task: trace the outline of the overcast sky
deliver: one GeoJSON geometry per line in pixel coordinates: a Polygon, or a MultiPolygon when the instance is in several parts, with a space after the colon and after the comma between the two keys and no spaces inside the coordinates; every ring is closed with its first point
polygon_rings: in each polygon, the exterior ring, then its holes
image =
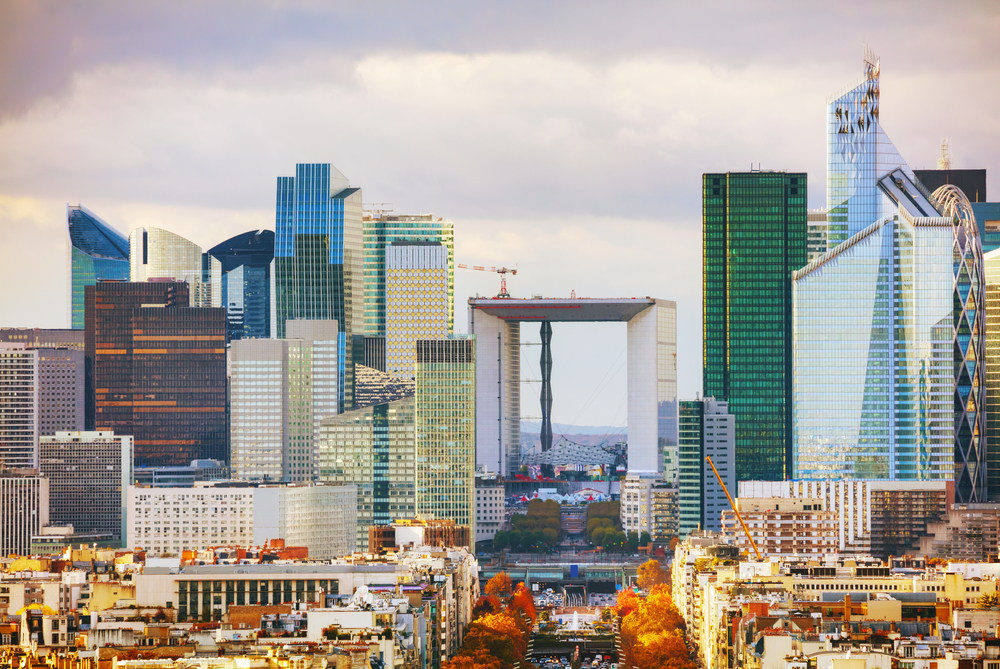
{"type": "MultiPolygon", "coordinates": [[[[362,191],[365,203],[391,203],[396,213],[432,212],[455,221],[457,262],[518,266],[509,288],[515,296],[656,296],[678,302],[680,397],[690,399],[701,386],[700,177],[703,172],[746,170],[751,166],[809,172],[811,209],[824,205],[825,101],[859,75],[864,42],[882,58],[882,125],[913,168],[934,167],[942,137],[950,137],[954,167],[988,168],[990,200],[1000,200],[1000,3],[990,2],[506,2],[59,2],[2,0],[0,12],[0,326],[66,327],[66,204],[82,204],[125,233],[138,226],[164,227],[207,248],[235,234],[274,225],[275,177],[293,174],[296,162],[332,162],[362,191]]],[[[624,325],[554,326],[554,419],[564,423],[617,425],[625,422],[624,325]]],[[[467,329],[466,298],[496,293],[496,276],[459,270],[456,279],[456,329],[467,329]]],[[[536,416],[537,383],[524,387],[524,415],[536,416]]],[[[525,377],[537,380],[537,347],[526,347],[525,377]]]]}

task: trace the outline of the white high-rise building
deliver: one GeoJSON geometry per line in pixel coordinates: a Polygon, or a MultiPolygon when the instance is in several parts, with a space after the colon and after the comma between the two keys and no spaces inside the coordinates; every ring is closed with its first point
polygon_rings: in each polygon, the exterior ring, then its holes
{"type": "Polygon", "coordinates": [[[329,559],[351,554],[355,551],[357,491],[355,485],[335,486],[320,484],[294,485],[243,485],[200,483],[193,488],[152,488],[129,486],[127,496],[128,523],[127,544],[130,549],[141,548],[151,555],[179,554],[184,550],[203,550],[216,546],[262,546],[267,540],[284,539],[287,546],[306,546],[310,558],[329,559]]]}
{"type": "Polygon", "coordinates": [[[7,556],[12,554],[25,556],[30,555],[31,536],[40,534],[41,528],[49,523],[49,480],[44,476],[40,476],[35,469],[0,469],[0,517],[4,520],[0,524],[0,555],[7,556]]]}
{"type": "Polygon", "coordinates": [[[141,282],[160,279],[188,282],[190,289],[190,306],[195,307],[221,307],[222,266],[219,260],[203,251],[200,246],[171,232],[157,228],[135,228],[129,235],[130,282],[141,282]]]}
{"type": "Polygon", "coordinates": [[[337,345],[337,321],[312,321],[288,321],[286,329],[288,339],[248,339],[233,341],[231,348],[231,400],[230,405],[232,474],[237,478],[253,480],[290,481],[310,481],[315,479],[320,421],[337,414],[338,370],[337,345]]]}
{"type": "Polygon", "coordinates": [[[38,387],[38,350],[28,349],[25,344],[0,342],[0,436],[0,463],[7,468],[27,468],[36,469],[38,465],[39,396],[38,387]]]}

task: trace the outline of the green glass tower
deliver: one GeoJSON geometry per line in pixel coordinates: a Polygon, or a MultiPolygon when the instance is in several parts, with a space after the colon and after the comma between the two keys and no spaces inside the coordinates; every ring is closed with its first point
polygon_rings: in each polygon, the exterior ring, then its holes
{"type": "Polygon", "coordinates": [[[728,400],[729,411],[736,416],[736,480],[782,480],[791,474],[792,308],[791,272],[806,265],[807,175],[803,173],[761,171],[703,175],[703,395],[728,400]]]}

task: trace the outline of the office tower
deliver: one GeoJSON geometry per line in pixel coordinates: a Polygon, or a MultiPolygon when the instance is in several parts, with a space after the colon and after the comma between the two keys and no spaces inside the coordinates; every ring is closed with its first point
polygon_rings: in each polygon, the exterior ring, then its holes
{"type": "Polygon", "coordinates": [[[255,230],[238,235],[215,246],[206,254],[219,261],[221,277],[220,295],[221,305],[226,308],[228,336],[229,341],[246,338],[267,338],[271,336],[271,307],[272,297],[274,246],[275,232],[268,230],[255,230]]]}
{"type": "Polygon", "coordinates": [[[414,379],[404,379],[360,364],[355,366],[354,407],[358,409],[387,403],[396,400],[414,396],[414,379]]]}
{"type": "Polygon", "coordinates": [[[450,333],[450,292],[449,249],[437,242],[393,242],[384,249],[385,261],[384,293],[386,372],[401,376],[412,376],[414,372],[415,340],[447,337],[450,333]]]}
{"type": "Polygon", "coordinates": [[[231,395],[230,408],[232,467],[234,477],[252,480],[289,481],[309,481],[315,478],[317,437],[322,419],[337,414],[338,370],[338,333],[336,320],[315,320],[311,321],[289,321],[286,339],[246,339],[233,342],[231,348],[231,395]]]}
{"type": "Polygon", "coordinates": [[[0,328],[0,342],[22,343],[28,348],[51,348],[84,350],[84,332],[81,325],[81,329],[53,329],[31,328],[0,328]]]}
{"type": "Polygon", "coordinates": [[[792,316],[791,272],[806,264],[807,178],[805,173],[767,172],[705,174],[703,178],[703,395],[727,401],[729,409],[736,418],[736,478],[781,480],[790,472],[792,316]]]}
{"type": "Polygon", "coordinates": [[[985,500],[986,456],[982,361],[983,349],[981,318],[985,288],[979,231],[967,199],[955,186],[945,185],[930,195],[921,187],[880,127],[878,109],[879,63],[869,53],[861,81],[830,105],[828,197],[832,233],[834,221],[843,229],[844,241],[792,275],[794,302],[794,478],[880,478],[896,480],[954,479],[958,502],[985,500]]]}
{"type": "Polygon", "coordinates": [[[984,253],[1000,248],[1000,202],[972,202],[971,206],[980,231],[984,253]]]}
{"type": "Polygon", "coordinates": [[[387,333],[387,280],[388,276],[387,253],[392,244],[419,243],[439,244],[446,249],[447,290],[447,334],[453,333],[454,313],[454,225],[452,221],[443,219],[432,214],[398,215],[376,212],[375,216],[365,216],[364,221],[365,325],[364,334],[384,337],[387,333]]]}
{"type": "Polygon", "coordinates": [[[357,486],[357,546],[360,551],[369,551],[369,527],[387,525],[396,520],[413,518],[416,513],[416,451],[414,398],[411,397],[347,412],[325,419],[320,427],[318,478],[323,482],[357,486]]]}
{"type": "Polygon", "coordinates": [[[84,329],[84,288],[101,280],[129,280],[129,242],[126,236],[117,231],[84,207],[67,205],[68,251],[68,322],[73,329],[84,329]]]}
{"type": "Polygon", "coordinates": [[[62,431],[52,436],[40,437],[39,452],[40,472],[49,478],[49,518],[53,525],[72,525],[77,534],[106,534],[112,546],[120,546],[125,533],[125,492],[131,482],[133,444],[131,436],[117,435],[111,432],[62,431]]]}
{"type": "Polygon", "coordinates": [[[0,548],[0,554],[6,556],[15,555],[30,556],[31,536],[40,534],[40,529],[49,523],[49,482],[47,478],[38,474],[36,469],[13,469],[0,466],[0,548]]]}
{"type": "Polygon", "coordinates": [[[986,181],[986,169],[950,169],[918,170],[913,170],[915,177],[928,192],[932,192],[945,185],[953,185],[959,188],[972,203],[987,202],[986,181]]]}
{"type": "Polygon", "coordinates": [[[708,397],[692,401],[681,401],[680,405],[678,502],[679,510],[679,536],[683,538],[696,530],[720,531],[720,513],[730,507],[727,498],[706,458],[710,457],[731,494],[736,495],[736,449],[737,419],[729,413],[727,402],[708,397]]]}
{"type": "Polygon", "coordinates": [[[828,228],[827,213],[825,209],[807,210],[806,253],[806,261],[811,262],[818,257],[824,254],[828,247],[828,228]]]}
{"type": "Polygon", "coordinates": [[[210,459],[193,460],[188,466],[152,467],[143,467],[133,468],[132,475],[130,483],[152,487],[194,487],[195,482],[229,480],[229,469],[224,462],[210,459]]]}
{"type": "Polygon", "coordinates": [[[79,431],[85,428],[85,354],[83,350],[38,348],[38,420],[40,436],[49,436],[61,431],[79,431]]]}
{"type": "Polygon", "coordinates": [[[475,537],[474,482],[476,463],[476,341],[473,336],[455,336],[444,340],[417,340],[416,345],[416,512],[423,517],[453,520],[457,525],[470,527],[471,536],[475,537]]]}
{"type": "Polygon", "coordinates": [[[984,254],[985,281],[986,285],[985,295],[984,377],[987,447],[987,488],[990,501],[1000,501],[1000,248],[984,254]]]}
{"type": "MultiPolygon", "coordinates": [[[[272,485],[220,482],[193,488],[150,488],[128,485],[126,497],[128,549],[142,548],[150,555],[180,555],[183,550],[197,551],[219,546],[251,547],[264,545],[270,540],[283,539],[288,546],[308,547],[308,558],[326,560],[352,554],[355,549],[356,524],[355,509],[357,493],[353,486],[332,486],[320,484],[272,485]]],[[[179,611],[185,611],[186,603],[182,597],[179,611]]]]}
{"type": "Polygon", "coordinates": [[[185,465],[195,459],[207,458],[227,461],[225,311],[219,308],[188,308],[190,285],[178,282],[158,281],[141,283],[101,282],[86,289],[87,421],[87,429],[134,436],[134,461],[137,466],[185,465]]]}
{"type": "Polygon", "coordinates": [[[26,348],[22,343],[0,343],[0,468],[37,468],[37,453],[39,422],[38,407],[39,403],[38,384],[38,351],[26,348]]]}
{"type": "Polygon", "coordinates": [[[285,338],[285,322],[293,319],[316,320],[336,320],[338,324],[338,405],[343,411],[352,408],[351,388],[353,383],[353,335],[364,333],[364,257],[361,188],[351,188],[346,177],[330,164],[297,164],[295,177],[279,177],[277,184],[275,258],[275,318],[272,322],[272,337],[285,338]]]}
{"type": "Polygon", "coordinates": [[[158,228],[136,228],[129,234],[130,260],[129,280],[133,282],[164,281],[188,282],[189,287],[190,305],[197,307],[221,307],[221,265],[216,258],[203,253],[201,247],[174,233],[158,228]]]}

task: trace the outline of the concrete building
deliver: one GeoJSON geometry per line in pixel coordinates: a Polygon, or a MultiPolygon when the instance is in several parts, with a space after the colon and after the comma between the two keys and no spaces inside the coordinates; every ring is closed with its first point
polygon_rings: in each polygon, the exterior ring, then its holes
{"type": "Polygon", "coordinates": [[[38,354],[39,436],[48,436],[64,431],[82,431],[85,427],[85,354],[83,350],[67,348],[40,348],[38,354]]]}
{"type": "Polygon", "coordinates": [[[124,493],[131,482],[133,448],[132,437],[105,431],[94,432],[67,431],[40,438],[40,470],[49,480],[49,520],[56,525],[72,525],[77,534],[108,534],[113,545],[120,546],[126,531],[126,506],[124,493]]]}
{"type": "Polygon", "coordinates": [[[197,485],[193,488],[149,488],[129,486],[127,500],[128,525],[127,542],[129,548],[141,547],[150,555],[180,555],[183,550],[202,550],[219,545],[251,546],[264,544],[266,540],[282,538],[290,545],[308,547],[310,558],[327,559],[351,554],[355,549],[357,492],[355,486],[303,485],[251,485],[219,483],[197,485]]]}
{"type": "Polygon", "coordinates": [[[85,334],[81,325],[81,329],[14,328],[0,328],[0,342],[23,343],[28,348],[50,348],[84,350],[85,346],[85,334]]]}
{"type": "MultiPolygon", "coordinates": [[[[807,498],[758,498],[742,497],[735,501],[759,553],[764,556],[789,555],[823,556],[838,553],[838,516],[823,505],[822,500],[807,498]]],[[[721,513],[722,537],[731,539],[733,544],[752,555],[756,555],[733,510],[726,510],[721,513]]]]}
{"type": "Polygon", "coordinates": [[[667,545],[672,538],[679,536],[679,490],[663,481],[653,485],[651,489],[652,519],[652,526],[650,531],[651,539],[655,542],[667,545]]]}
{"type": "Polygon", "coordinates": [[[22,343],[0,342],[0,429],[0,460],[6,468],[37,468],[38,461],[39,401],[38,378],[39,355],[37,350],[29,349],[22,343]]]}
{"type": "Polygon", "coordinates": [[[631,532],[641,533],[648,531],[651,535],[654,526],[653,517],[653,488],[662,481],[656,473],[630,472],[623,483],[621,489],[620,517],[622,530],[627,534],[631,532]]]}
{"type": "Polygon", "coordinates": [[[477,472],[475,479],[475,500],[476,508],[475,512],[476,542],[492,540],[496,533],[503,528],[506,521],[505,490],[503,481],[495,475],[487,474],[481,474],[477,472]]]}
{"type": "Polygon", "coordinates": [[[32,536],[39,534],[42,527],[49,523],[49,480],[33,469],[13,469],[1,468],[0,473],[0,550],[0,555],[29,555],[32,536]]]}
{"type": "Polygon", "coordinates": [[[736,417],[729,412],[728,402],[707,397],[691,401],[682,401],[680,406],[678,499],[679,511],[679,536],[683,537],[698,529],[716,531],[720,530],[720,513],[730,508],[726,495],[706,457],[711,457],[715,467],[731,494],[736,494],[736,417]]]}
{"type": "Polygon", "coordinates": [[[882,560],[894,555],[914,554],[920,551],[921,538],[930,532],[933,524],[945,522],[954,499],[954,485],[947,481],[832,480],[744,481],[739,484],[739,498],[807,499],[833,513],[837,519],[836,536],[836,552],[865,552],[882,560]]]}
{"type": "MultiPolygon", "coordinates": [[[[676,302],[650,298],[604,299],[507,299],[469,298],[469,332],[477,337],[477,358],[492,362],[481,366],[476,377],[477,417],[476,429],[477,465],[507,478],[518,472],[521,464],[520,433],[520,329],[523,322],[542,323],[543,360],[551,343],[551,322],[626,322],[628,347],[628,399],[629,471],[659,472],[672,481],[677,472],[664,471],[664,463],[677,462],[669,453],[677,450],[676,341],[676,302]]],[[[551,381],[543,378],[541,393],[543,452],[551,449],[551,443],[545,444],[546,424],[551,435],[551,393],[551,381]]]]}
{"type": "Polygon", "coordinates": [[[369,526],[385,526],[394,520],[414,518],[416,511],[416,433],[414,401],[412,397],[328,417],[322,421],[320,429],[318,465],[318,479],[328,483],[357,486],[357,548],[361,551],[368,551],[369,526]]]}
{"type": "Polygon", "coordinates": [[[315,479],[318,454],[317,439],[323,419],[338,414],[338,323],[332,320],[288,321],[286,339],[244,339],[233,342],[230,349],[230,424],[233,477],[250,480],[303,482],[315,479]]]}
{"type": "Polygon", "coordinates": [[[216,481],[229,479],[229,469],[224,463],[217,460],[202,459],[193,461],[187,466],[165,467],[149,467],[133,468],[131,483],[148,487],[194,487],[196,482],[209,481],[216,481]]]}

